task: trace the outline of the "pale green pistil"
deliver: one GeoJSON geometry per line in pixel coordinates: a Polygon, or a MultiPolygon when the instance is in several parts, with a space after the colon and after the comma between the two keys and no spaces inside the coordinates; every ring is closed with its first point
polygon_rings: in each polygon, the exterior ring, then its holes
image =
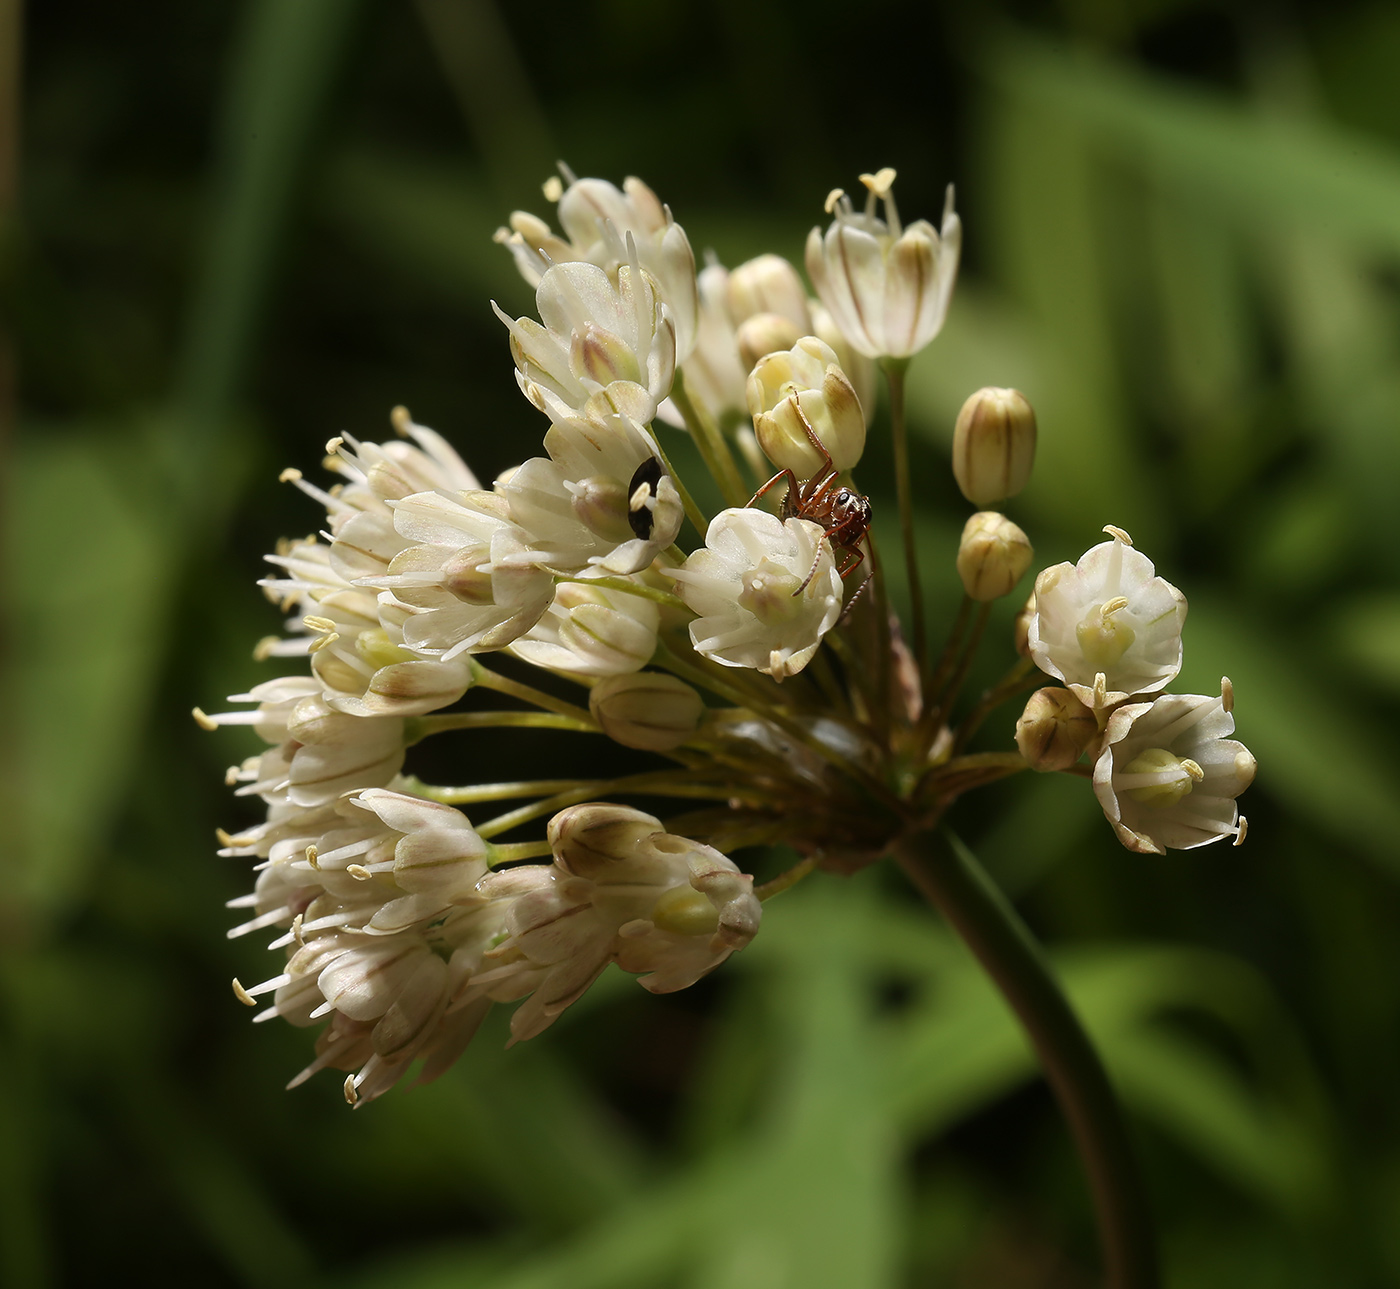
{"type": "Polygon", "coordinates": [[[785,624],[797,616],[803,608],[803,598],[797,595],[802,579],[783,566],[765,557],[751,570],[744,574],[738,601],[743,608],[754,614],[764,626],[771,627],[785,624]]]}
{"type": "Polygon", "coordinates": [[[1194,786],[1204,778],[1204,772],[1198,763],[1188,758],[1179,758],[1165,748],[1152,748],[1142,753],[1126,766],[1122,773],[1114,776],[1114,787],[1139,803],[1158,808],[1175,805],[1191,792],[1194,786]]]}
{"type": "Polygon", "coordinates": [[[1116,619],[1115,615],[1128,606],[1128,600],[1121,596],[1112,599],[1090,611],[1076,627],[1076,637],[1084,659],[1094,671],[1106,671],[1117,663],[1134,641],[1135,633],[1129,625],[1116,619]]]}

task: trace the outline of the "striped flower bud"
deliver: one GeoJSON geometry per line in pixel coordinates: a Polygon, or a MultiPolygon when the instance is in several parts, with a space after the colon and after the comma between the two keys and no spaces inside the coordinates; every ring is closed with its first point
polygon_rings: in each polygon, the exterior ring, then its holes
{"type": "Polygon", "coordinates": [[[1025,533],[1015,524],[997,512],[983,511],[972,516],[965,525],[957,557],[957,569],[967,594],[975,600],[987,602],[1008,594],[1028,569],[1034,552],[1025,533]]]}
{"type": "Polygon", "coordinates": [[[1035,414],[1027,400],[1017,390],[987,387],[967,398],[956,421],[952,454],[953,471],[962,493],[981,508],[1019,493],[1026,484],[1033,465],[1037,434],[1035,414]]]}
{"type": "Polygon", "coordinates": [[[648,672],[604,679],[594,686],[589,697],[590,712],[610,738],[627,747],[660,752],[669,751],[681,745],[696,731],[705,706],[697,690],[668,673],[648,672]]]}

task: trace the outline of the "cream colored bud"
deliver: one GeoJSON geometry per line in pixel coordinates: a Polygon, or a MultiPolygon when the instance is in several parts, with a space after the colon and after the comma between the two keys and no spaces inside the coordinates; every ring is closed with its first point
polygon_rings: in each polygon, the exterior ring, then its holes
{"type": "Polygon", "coordinates": [[[727,302],[731,318],[737,324],[760,314],[774,314],[785,318],[797,329],[793,339],[811,329],[806,293],[802,280],[794,266],[781,256],[769,253],[761,255],[742,264],[730,273],[727,285],[727,302]]]}
{"type": "Polygon", "coordinates": [[[960,412],[955,427],[952,455],[953,472],[963,495],[980,507],[1013,496],[1025,486],[1033,466],[1037,435],[1035,413],[1024,396],[1014,389],[987,387],[968,397],[960,412]]]}
{"type": "Polygon", "coordinates": [[[606,803],[587,803],[566,809],[553,816],[547,830],[548,839],[558,864],[577,876],[595,878],[613,865],[635,859],[645,839],[664,830],[658,819],[635,809],[606,803]]]}
{"type": "Polygon", "coordinates": [[[957,569],[967,594],[976,600],[987,602],[1008,594],[1028,569],[1033,557],[1033,550],[1025,533],[1015,524],[997,512],[981,511],[971,517],[964,528],[957,557],[957,569]]]}
{"type": "Polygon", "coordinates": [[[783,316],[773,313],[761,313],[749,318],[738,327],[735,337],[742,363],[746,369],[751,369],[762,358],[770,354],[791,349],[801,337],[802,333],[796,325],[783,316]]]}
{"type": "Polygon", "coordinates": [[[1032,695],[1016,725],[1015,739],[1023,757],[1036,771],[1060,771],[1074,765],[1098,734],[1097,722],[1092,711],[1067,689],[1047,686],[1032,695]]]}
{"type": "Polygon", "coordinates": [[[1025,604],[1017,616],[1013,625],[1014,646],[1018,655],[1024,658],[1030,656],[1029,629],[1037,609],[1035,592],[1032,591],[1025,604]]]}
{"type": "Polygon", "coordinates": [[[676,748],[694,733],[704,710],[703,700],[695,689],[672,675],[658,672],[611,677],[601,680],[590,692],[589,707],[594,718],[610,738],[626,747],[662,752],[676,748]]]}
{"type": "Polygon", "coordinates": [[[805,479],[824,468],[826,457],[811,440],[814,434],[838,471],[851,470],[859,460],[865,444],[865,421],[855,390],[838,364],[833,350],[814,336],[802,337],[789,351],[769,354],[756,364],[748,379],[747,397],[759,443],[771,461],[805,479]]]}

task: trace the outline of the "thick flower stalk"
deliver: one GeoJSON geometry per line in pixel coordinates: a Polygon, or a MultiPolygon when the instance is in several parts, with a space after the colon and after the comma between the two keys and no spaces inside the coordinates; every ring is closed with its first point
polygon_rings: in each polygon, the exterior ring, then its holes
{"type": "Polygon", "coordinates": [[[286,616],[285,634],[261,641],[255,656],[303,664],[232,699],[237,709],[196,718],[207,728],[249,725],[266,746],[229,770],[229,783],[264,814],[221,836],[222,854],[252,860],[255,890],[231,903],[252,914],[230,934],[270,933],[277,968],[235,996],[299,1027],[324,1023],[302,1081],[325,1067],[343,1071],[349,1101],[371,1102],[414,1068],[430,1080],[457,1059],[493,1005],[512,1005],[511,1041],[537,1036],[613,966],[655,993],[685,988],[744,948],[760,929],[763,902],[816,870],[845,876],[892,855],[966,939],[1023,1018],[1075,1128],[1100,1206],[1111,1284],[1152,1284],[1150,1245],[1110,1084],[1016,913],[964,856],[926,856],[923,841],[962,794],[1026,769],[1088,777],[1115,833],[1131,852],[1189,848],[1247,832],[1234,801],[1254,776],[1254,759],[1235,739],[1229,681],[1218,698],[1163,693],[1181,668],[1186,600],[1118,528],[1077,562],[1042,570],[1018,623],[1005,678],[971,702],[962,693],[996,599],[1020,593],[1034,557],[1028,534],[989,504],[1014,496],[1031,473],[1037,424],[1024,395],[994,388],[970,397],[956,431],[952,468],[972,513],[955,556],[966,597],[934,653],[917,570],[903,393],[907,359],[937,336],[948,308],[961,236],[950,198],[940,226],[900,223],[886,170],[863,178],[871,196],[861,216],[838,194],[833,226],[807,243],[814,300],[795,267],[775,255],[698,272],[685,230],[640,180],[552,182],[562,233],[519,211],[501,236],[534,289],[538,317],[503,318],[521,389],[542,418],[542,450],[484,487],[444,439],[395,410],[396,442],[337,437],[328,446],[329,487],[284,473],[324,511],[319,536],[279,545],[263,587],[286,616]],[[871,505],[852,478],[874,425],[876,359],[885,375],[913,619],[906,648],[870,531],[871,505]],[[428,785],[412,775],[412,748],[426,739],[464,738],[472,765],[493,762],[497,731],[586,741],[569,777],[428,785]],[[672,465],[668,444],[689,433],[726,507],[708,516],[672,465]],[[1033,694],[1010,741],[978,733],[991,711],[1026,691],[1035,666],[1058,683],[1033,694]],[[650,755],[650,766],[619,777],[598,777],[605,742],[650,755]]]}

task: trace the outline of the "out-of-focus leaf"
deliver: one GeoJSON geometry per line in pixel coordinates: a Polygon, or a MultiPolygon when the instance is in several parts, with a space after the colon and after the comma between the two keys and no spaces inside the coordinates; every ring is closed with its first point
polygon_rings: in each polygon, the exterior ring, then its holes
{"type": "Polygon", "coordinates": [[[1123,487],[1142,473],[1136,442],[1124,432],[1126,414],[1119,370],[1118,325],[1112,313],[1105,254],[1110,213],[1105,204],[1109,191],[1082,122],[1005,95],[989,108],[981,152],[990,171],[987,187],[993,203],[976,221],[985,238],[990,233],[996,274],[1021,308],[1041,347],[1035,353],[1040,382],[1024,391],[1036,408],[1041,430],[1038,468],[1017,504],[1035,517],[1072,532],[1085,528],[1085,496],[1111,499],[1115,521],[1148,539],[1160,528],[1159,501],[1149,489],[1123,487]]]}
{"type": "Polygon", "coordinates": [[[510,252],[493,242],[493,234],[502,223],[502,214],[480,178],[464,168],[412,162],[365,150],[341,153],[327,169],[323,208],[326,215],[358,236],[367,250],[376,252],[470,309],[484,309],[489,298],[497,298],[509,312],[531,309],[533,293],[515,269],[510,252]]]}
{"type": "Polygon", "coordinates": [[[162,510],[152,505],[132,450],[115,433],[93,430],[28,441],[18,455],[13,492],[5,506],[8,584],[13,587],[14,655],[6,676],[9,719],[23,753],[17,760],[7,809],[9,862],[20,870],[6,883],[7,893],[51,915],[66,907],[80,892],[118,806],[143,728],[144,715],[164,636],[167,583],[179,555],[162,510]]]}
{"type": "Polygon", "coordinates": [[[186,419],[196,464],[208,436],[221,426],[245,367],[291,196],[303,171],[305,155],[358,5],[351,0],[307,0],[291,5],[261,0],[248,9],[224,106],[221,164],[214,205],[216,213],[175,392],[175,405],[186,419]]]}
{"type": "Polygon", "coordinates": [[[1379,143],[1323,123],[1275,116],[1081,53],[1070,55],[1019,35],[997,41],[982,64],[985,74],[1008,96],[1025,104],[1024,110],[1074,122],[1099,141],[1112,145],[1136,167],[1157,168],[1201,191],[1252,226],[1292,227],[1302,224],[1358,246],[1400,255],[1400,158],[1379,143]]]}
{"type": "Polygon", "coordinates": [[[1394,692],[1400,692],[1400,593],[1379,592],[1340,603],[1331,609],[1328,637],[1339,659],[1349,668],[1355,668],[1376,683],[1394,692]]]}

